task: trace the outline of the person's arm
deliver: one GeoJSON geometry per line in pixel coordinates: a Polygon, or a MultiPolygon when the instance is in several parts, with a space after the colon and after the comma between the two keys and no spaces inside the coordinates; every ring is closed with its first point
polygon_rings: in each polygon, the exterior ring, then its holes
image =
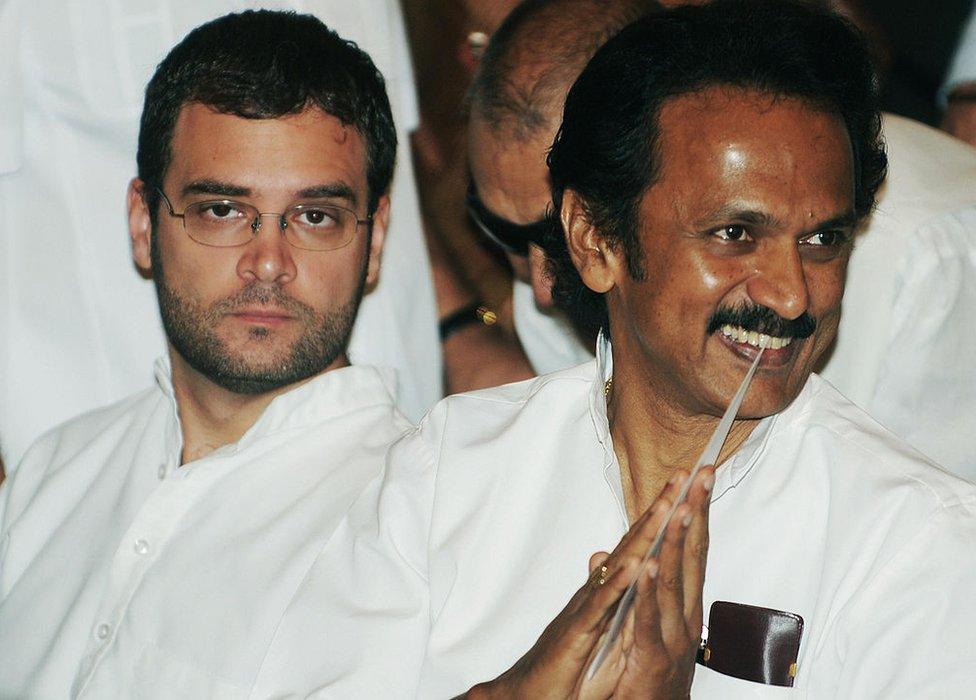
{"type": "Polygon", "coordinates": [[[507,332],[490,318],[482,319],[476,310],[478,304],[474,293],[448,252],[435,239],[430,241],[430,256],[439,316],[441,320],[441,335],[446,393],[453,394],[498,385],[529,378],[535,375],[523,350],[512,333],[507,332]]]}

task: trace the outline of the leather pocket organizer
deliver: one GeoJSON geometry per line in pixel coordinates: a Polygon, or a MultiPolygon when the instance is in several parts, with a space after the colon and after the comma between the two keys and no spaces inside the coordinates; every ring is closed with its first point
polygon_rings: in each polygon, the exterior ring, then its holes
{"type": "Polygon", "coordinates": [[[730,602],[715,601],[709,611],[707,642],[698,655],[698,662],[719,673],[741,679],[770,685],[792,687],[797,670],[797,660],[803,626],[803,618],[794,613],[730,602]]]}

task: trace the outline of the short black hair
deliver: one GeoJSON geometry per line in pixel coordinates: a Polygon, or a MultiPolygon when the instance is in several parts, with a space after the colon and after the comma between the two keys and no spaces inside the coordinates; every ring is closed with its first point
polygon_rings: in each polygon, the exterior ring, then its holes
{"type": "MultiPolygon", "coordinates": [[[[622,245],[630,273],[637,280],[644,276],[638,233],[638,203],[660,173],[659,114],[666,100],[719,85],[800,99],[843,118],[853,148],[855,172],[855,213],[860,220],[870,213],[888,166],[881,134],[877,81],[864,38],[848,21],[816,3],[781,0],[720,0],[701,6],[685,6],[649,16],[627,27],[598,51],[573,86],[566,100],[563,121],[548,158],[553,191],[554,215],[557,219],[566,189],[578,193],[590,222],[612,245],[622,245]]],[[[545,246],[554,280],[554,297],[585,333],[610,329],[604,296],[585,287],[570,257],[561,228],[556,223],[545,246]]]]}
{"type": "Polygon", "coordinates": [[[283,11],[257,10],[222,16],[191,31],[161,62],[147,87],[138,140],[138,176],[145,184],[145,194],[154,222],[160,199],[155,188],[161,188],[171,157],[171,143],[178,115],[185,104],[200,103],[226,114],[255,119],[268,119],[299,113],[312,105],[356,128],[364,139],[367,157],[368,213],[375,211],[379,198],[387,192],[392,177],[396,150],[396,134],[383,78],[368,55],[351,42],[344,40],[314,16],[283,11]]]}

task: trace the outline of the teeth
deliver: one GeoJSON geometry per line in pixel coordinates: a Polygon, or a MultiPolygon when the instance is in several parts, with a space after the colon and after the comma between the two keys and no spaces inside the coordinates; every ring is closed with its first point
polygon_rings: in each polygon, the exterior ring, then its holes
{"type": "Polygon", "coordinates": [[[792,338],[783,338],[771,336],[753,331],[748,331],[743,328],[726,324],[721,327],[722,334],[737,342],[751,345],[755,347],[775,349],[779,349],[788,345],[792,342],[792,338]]]}

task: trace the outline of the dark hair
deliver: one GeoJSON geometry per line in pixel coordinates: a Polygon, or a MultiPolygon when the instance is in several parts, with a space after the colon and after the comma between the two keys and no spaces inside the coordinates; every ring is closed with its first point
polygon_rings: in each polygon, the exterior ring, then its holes
{"type": "Polygon", "coordinates": [[[379,198],[388,190],[395,162],[396,140],[391,111],[382,77],[367,54],[353,43],[342,39],[314,16],[278,11],[259,10],[226,15],[193,29],[161,62],[147,87],[140,127],[137,158],[139,178],[146,184],[146,198],[154,220],[160,199],[154,188],[160,188],[171,159],[171,142],[177,118],[184,104],[201,103],[220,112],[255,119],[270,119],[298,113],[313,105],[357,129],[365,141],[367,159],[368,213],[374,212],[379,198]]]}
{"type": "MultiPolygon", "coordinates": [[[[589,220],[612,245],[622,245],[630,273],[637,280],[644,276],[638,233],[638,205],[644,194],[660,174],[659,113],[666,100],[717,85],[756,90],[772,95],[798,98],[843,118],[853,147],[855,171],[855,214],[861,219],[873,209],[876,191],[885,177],[887,162],[881,138],[876,79],[863,37],[849,22],[822,7],[783,0],[720,0],[701,6],[687,6],[652,15],[629,26],[599,50],[573,86],[566,100],[563,122],[548,158],[553,191],[554,216],[558,217],[565,189],[578,193],[589,220]]],[[[555,224],[545,247],[550,260],[556,300],[586,333],[609,328],[604,296],[586,288],[572,262],[560,227],[555,224]]]]}

